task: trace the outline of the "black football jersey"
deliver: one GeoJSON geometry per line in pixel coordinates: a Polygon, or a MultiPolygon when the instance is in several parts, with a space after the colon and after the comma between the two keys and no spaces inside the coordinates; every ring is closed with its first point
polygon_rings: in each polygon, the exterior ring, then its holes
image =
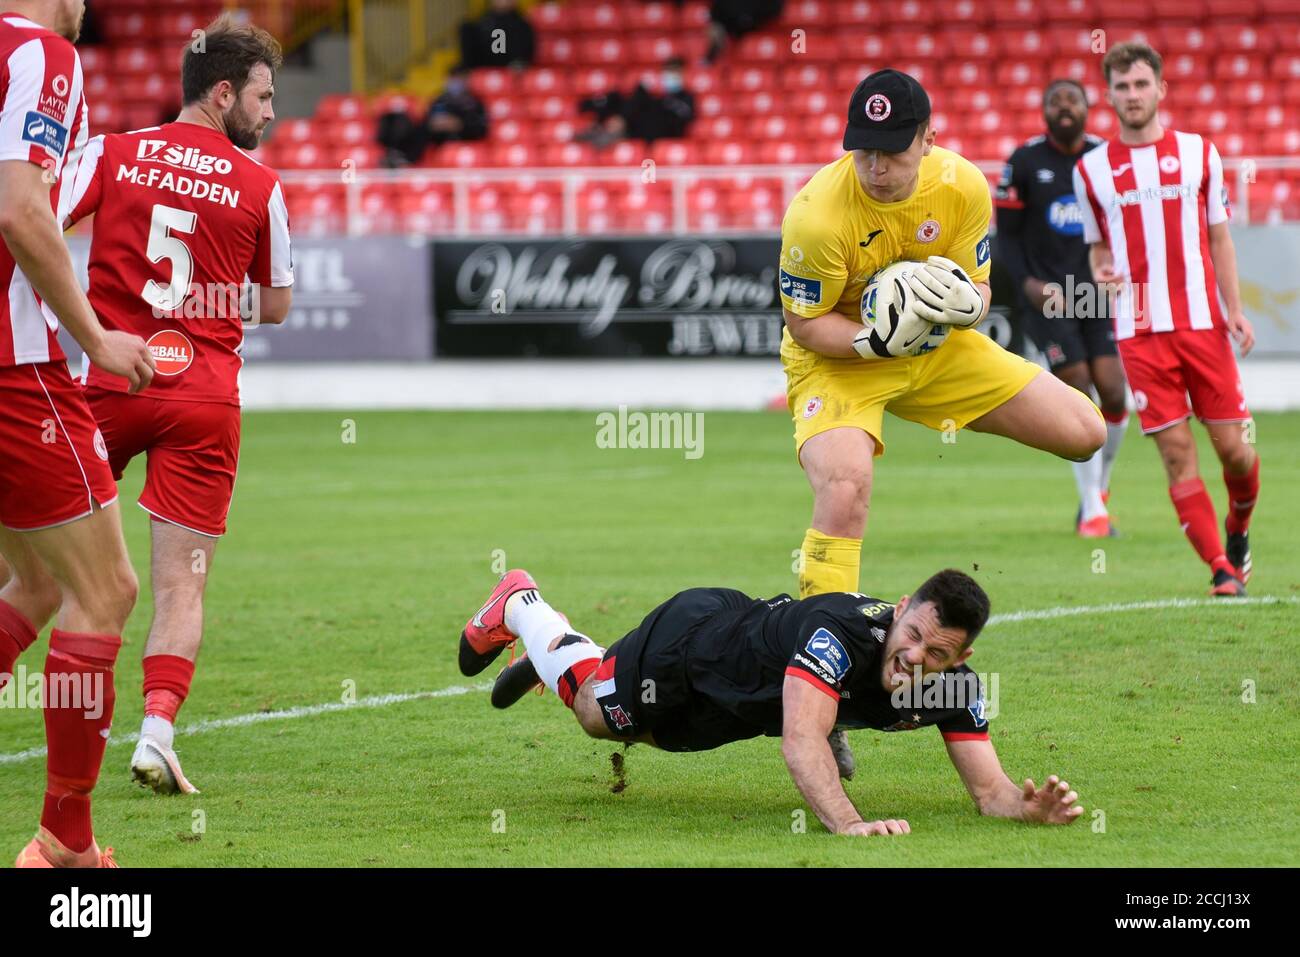
{"type": "Polygon", "coordinates": [[[936,725],[948,740],[988,737],[983,690],[977,676],[964,664],[934,677],[927,686],[905,696],[884,688],[882,651],[895,611],[892,603],[854,593],[831,593],[796,601],[787,595],[756,601],[750,607],[716,615],[692,638],[687,659],[687,679],[692,689],[766,735],[781,735],[783,685],[788,674],[809,682],[839,702],[837,727],[896,731],[936,725]]]}
{"type": "Polygon", "coordinates": [[[998,254],[1015,281],[1017,291],[1021,290],[1027,275],[1068,288],[1067,277],[1072,275],[1075,287],[1091,281],[1088,247],[1083,238],[1083,220],[1073,188],[1073,168],[1085,152],[1104,141],[1086,133],[1083,150],[1074,154],[1065,154],[1045,135],[1034,136],[1015,150],[1004,167],[995,194],[998,254]]]}

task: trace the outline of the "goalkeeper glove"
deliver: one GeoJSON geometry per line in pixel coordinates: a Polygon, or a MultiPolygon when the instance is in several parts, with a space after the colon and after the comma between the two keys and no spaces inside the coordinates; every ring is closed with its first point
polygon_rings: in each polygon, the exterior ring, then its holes
{"type": "Polygon", "coordinates": [[[930,256],[925,264],[911,273],[907,280],[916,298],[912,306],[917,315],[936,323],[962,327],[972,327],[980,320],[984,307],[983,299],[978,289],[963,269],[951,260],[940,256],[930,256]]]}

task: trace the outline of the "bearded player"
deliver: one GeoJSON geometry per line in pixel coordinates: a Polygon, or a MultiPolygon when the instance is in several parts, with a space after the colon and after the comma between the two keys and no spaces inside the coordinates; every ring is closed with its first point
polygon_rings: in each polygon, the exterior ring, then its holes
{"type": "Polygon", "coordinates": [[[113,671],[124,625],[136,599],[137,583],[122,536],[116,490],[96,424],[70,374],[56,335],[60,322],[94,359],[123,377],[133,390],[149,385],[154,363],[142,339],[103,328],[78,284],[55,212],[66,207],[70,172],[87,140],[87,113],[80,62],[74,47],[84,10],[81,0],[13,0],[0,18],[0,272],[6,291],[0,298],[0,555],[0,686],[10,680],[17,660],[57,611],[42,678],[47,774],[39,830],[17,858],[18,867],[115,867],[111,847],[101,852],[92,832],[91,795],[98,778],[115,704],[113,671]]]}
{"type": "Polygon", "coordinates": [[[119,478],[132,457],[146,455],[146,479],[139,503],[150,516],[154,614],[143,656],[145,716],[130,768],[136,781],[161,793],[195,791],[183,774],[173,746],[175,717],[189,692],[202,637],[204,592],[218,537],[224,533],[238,464],[240,425],[238,377],[241,364],[243,283],[251,283],[253,321],[280,324],[289,310],[293,282],[287,214],[278,176],[243,152],[256,148],[273,115],[273,73],[281,63],[279,44],[264,30],[223,17],[207,28],[203,53],[187,47],[180,69],[184,105],[176,122],[140,131],[98,137],[90,142],[75,178],[69,223],[97,213],[89,260],[90,299],[107,325],[146,337],[159,363],[159,375],[148,389],[130,396],[123,380],[92,362],[84,391],[103,432],[112,469],[119,478]]]}
{"type": "MultiPolygon", "coordinates": [[[[1085,132],[1089,104],[1083,87],[1071,79],[1051,81],[1043,93],[1043,114],[1047,131],[1016,148],[1005,165],[996,193],[998,254],[1023,298],[1026,331],[1044,355],[1053,374],[1088,395],[1095,386],[1108,434],[1103,449],[1087,461],[1072,463],[1080,502],[1075,525],[1080,537],[1104,537],[1114,534],[1108,510],[1110,475],[1128,424],[1125,382],[1108,309],[1079,309],[1080,293],[1090,292],[1089,246],[1084,242],[1082,221],[1073,187],[1073,168],[1081,155],[1103,141],[1085,132]]],[[[1091,297],[1104,308],[1109,297],[1091,297]]]]}
{"type": "MultiPolygon", "coordinates": [[[[1088,397],[972,329],[988,313],[992,199],[984,175],[965,158],[935,145],[928,94],[912,76],[884,69],[865,78],[852,93],[843,143],[847,155],[819,170],[793,199],[783,220],[780,283],[786,327],[781,348],[798,459],[814,492],[813,515],[801,548],[799,596],[856,591],[873,476],[873,459],[884,454],[884,411],[938,430],[969,429],[1001,435],[1074,461],[1088,460],[1104,443],[1106,432],[1100,412],[1088,397]],[[955,327],[942,347],[918,356],[882,359],[855,341],[861,332],[860,301],[867,279],[878,270],[898,260],[927,261],[910,279],[920,316],[955,327]]],[[[842,735],[835,746],[842,773],[852,775],[852,756],[842,735]]]]}
{"type": "Polygon", "coordinates": [[[1108,97],[1120,123],[1120,137],[1086,153],[1074,169],[1074,186],[1082,209],[1094,280],[1118,286],[1113,316],[1121,360],[1135,399],[1143,432],[1153,437],[1166,471],[1170,496],[1186,537],[1210,570],[1212,596],[1242,596],[1252,569],[1247,527],[1259,493],[1259,464],[1232,340],[1247,354],[1255,338],[1241,303],[1221,159],[1213,143],[1198,134],[1164,129],[1157,110],[1167,91],[1160,55],[1144,43],[1122,43],[1111,47],[1102,61],[1108,97]],[[1199,473],[1195,441],[1188,420],[1194,414],[1205,425],[1219,459],[1228,493],[1227,548],[1219,534],[1214,507],[1199,473]]]}
{"type": "Polygon", "coordinates": [[[759,600],[728,588],[696,588],[681,592],[652,611],[635,629],[604,651],[545,602],[527,571],[509,571],[463,630],[458,664],[465,675],[478,674],[508,646],[522,639],[527,653],[500,673],[491,694],[494,707],[509,707],[540,682],[557,694],[590,737],[644,743],[671,752],[696,752],[764,735],[782,737],[782,753],[796,786],[829,832],[858,836],[907,834],[911,827],[902,817],[867,820],[845,793],[827,737],[835,727],[903,731],[934,725],[940,731],[949,757],[982,814],[1039,823],[1068,824],[1084,813],[1069,785],[1052,775],[1039,790],[1030,779],[1018,787],[1003,771],[990,740],[982,685],[965,663],[990,611],[987,595],[972,578],[956,570],[940,571],[895,605],[854,593],[828,593],[796,601],[786,594],[759,600]]]}

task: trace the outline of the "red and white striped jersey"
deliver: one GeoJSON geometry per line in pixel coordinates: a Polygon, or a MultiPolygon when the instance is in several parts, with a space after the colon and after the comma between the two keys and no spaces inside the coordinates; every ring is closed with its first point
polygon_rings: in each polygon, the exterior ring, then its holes
{"type": "Polygon", "coordinates": [[[1136,147],[1113,140],[1086,152],[1072,174],[1088,243],[1105,241],[1112,251],[1115,268],[1126,280],[1114,309],[1116,339],[1157,332],[1225,326],[1209,246],[1208,226],[1228,221],[1229,213],[1221,159],[1212,143],[1198,134],[1168,130],[1160,141],[1136,147]]]}
{"type": "MultiPolygon", "coordinates": [[[[0,16],[0,161],[13,160],[29,162],[46,169],[54,181],[51,190],[52,211],[59,216],[62,175],[66,163],[75,163],[89,136],[80,60],[70,41],[26,18],[11,14],[0,16]]],[[[0,285],[7,294],[0,295],[0,367],[53,361],[66,358],[57,341],[58,318],[42,304],[6,245],[0,240],[0,285]]]]}
{"type": "MultiPolygon", "coordinates": [[[[239,302],[250,285],[266,289],[293,285],[288,214],[277,173],[234,146],[224,132],[194,123],[177,121],[154,128],[95,137],[88,144],[75,172],[68,172],[68,223],[96,213],[89,259],[89,299],[105,328],[133,333],[145,339],[157,363],[156,376],[142,394],[155,398],[239,404],[238,380],[244,329],[239,302]]],[[[125,392],[127,381],[91,366],[86,383],[125,392]]]]}

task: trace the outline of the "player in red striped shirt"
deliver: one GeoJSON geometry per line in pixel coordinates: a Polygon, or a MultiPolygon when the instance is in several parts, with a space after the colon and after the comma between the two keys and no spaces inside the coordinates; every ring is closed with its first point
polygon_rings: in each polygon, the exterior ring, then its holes
{"type": "Polygon", "coordinates": [[[86,396],[105,437],[110,467],[118,478],[134,456],[147,455],[146,479],[139,503],[150,515],[154,614],[144,652],[145,719],[131,765],[135,780],[161,793],[194,792],[173,750],[174,721],[189,692],[202,636],[204,591],[218,537],[224,533],[238,464],[240,425],[239,375],[243,334],[241,303],[254,322],[281,323],[289,310],[293,278],[287,212],[278,175],[249,156],[272,119],[273,73],[281,61],[279,44],[264,30],[223,17],[204,31],[204,49],[187,46],[180,69],[184,105],[176,122],[144,130],[98,137],[89,142],[70,188],[69,223],[97,213],[89,260],[90,300],[107,325],[145,337],[159,368],[150,387],[132,396],[121,378],[92,362],[87,374],[86,396]]]}
{"type": "Polygon", "coordinates": [[[17,858],[19,867],[114,866],[111,849],[101,854],[93,836],[90,795],[97,781],[114,709],[113,669],[125,623],[136,599],[137,583],[126,549],[102,435],[70,374],[55,335],[60,321],[95,361],[125,377],[133,390],[149,385],[154,365],[144,342],[134,335],[104,330],[77,282],[55,213],[67,203],[65,164],[71,169],[87,138],[81,64],[73,46],[85,8],[82,0],[12,0],[0,18],[0,283],[0,491],[0,686],[12,679],[18,657],[58,611],[40,684],[48,748],[46,789],[39,831],[17,858]]]}
{"type": "Polygon", "coordinates": [[[1184,532],[1212,573],[1211,595],[1242,596],[1252,568],[1247,528],[1259,491],[1259,462],[1232,341],[1247,355],[1255,337],[1242,308],[1222,165],[1214,145],[1198,134],[1164,129],[1157,111],[1167,89],[1159,53],[1137,42],[1113,45],[1102,62],[1109,98],[1120,122],[1120,137],[1083,155],[1073,172],[1095,281],[1119,287],[1113,313],[1122,362],[1146,433],[1154,438],[1167,472],[1170,495],[1184,532]],[[1220,460],[1229,497],[1226,550],[1219,533],[1214,507],[1199,473],[1195,442],[1187,419],[1194,414],[1204,423],[1220,460]]]}

